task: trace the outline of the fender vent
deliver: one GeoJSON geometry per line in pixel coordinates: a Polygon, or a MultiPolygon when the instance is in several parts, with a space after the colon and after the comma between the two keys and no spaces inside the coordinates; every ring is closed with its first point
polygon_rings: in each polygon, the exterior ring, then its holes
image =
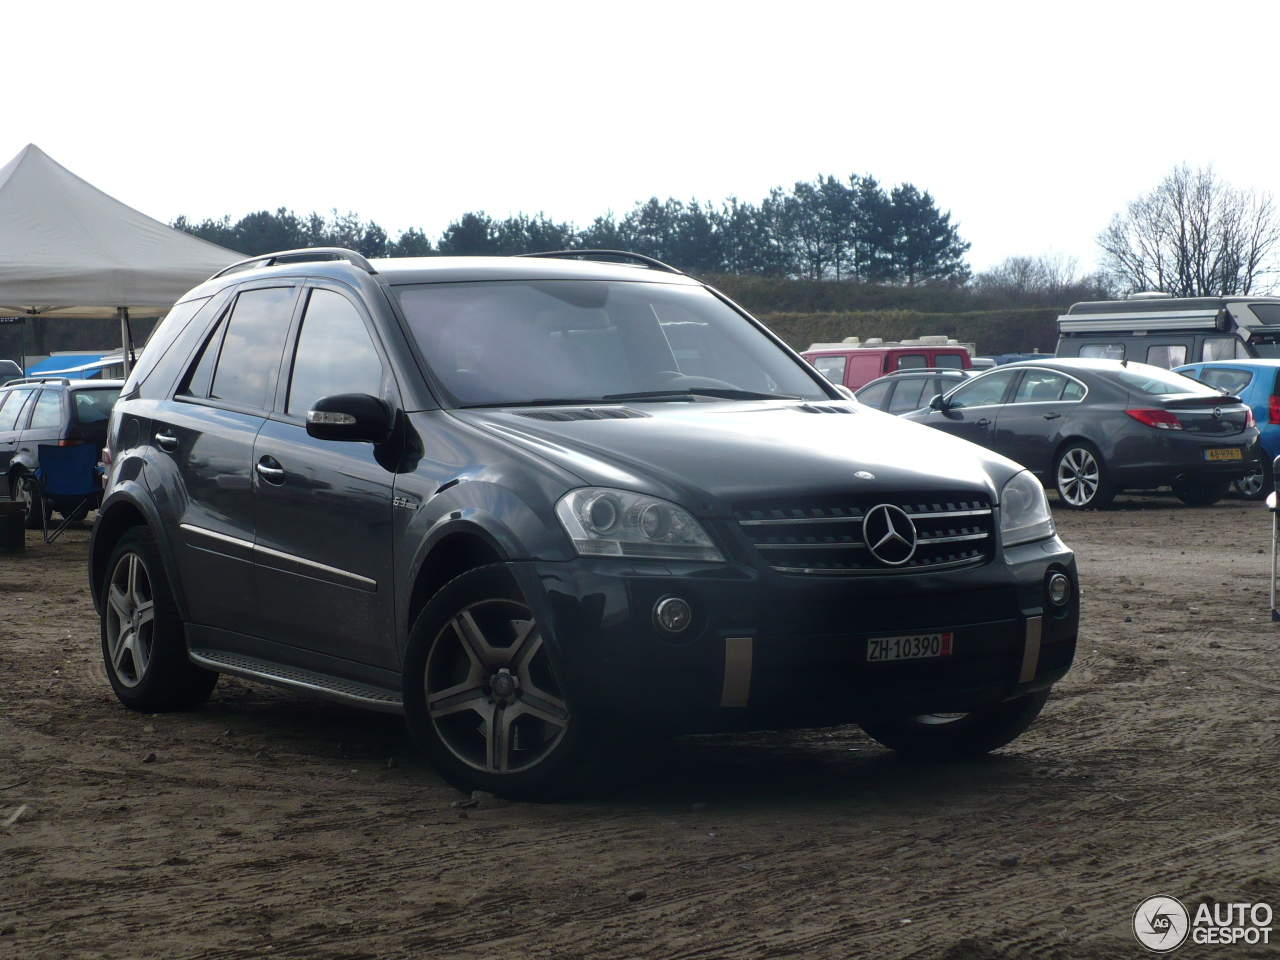
{"type": "Polygon", "coordinates": [[[517,415],[528,418],[545,421],[606,420],[618,419],[649,418],[650,414],[624,407],[600,407],[593,408],[521,411],[517,415]]]}

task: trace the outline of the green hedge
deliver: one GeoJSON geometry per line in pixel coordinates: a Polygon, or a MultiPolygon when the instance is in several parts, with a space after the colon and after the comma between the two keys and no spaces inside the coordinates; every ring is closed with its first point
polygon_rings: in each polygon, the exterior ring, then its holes
{"type": "Polygon", "coordinates": [[[794,348],[804,350],[813,342],[838,342],[849,336],[857,336],[864,340],[873,337],[894,340],[930,335],[945,335],[963,342],[976,344],[979,355],[1025,352],[1053,353],[1057,342],[1056,319],[1061,311],[1057,307],[954,313],[930,313],[901,309],[803,313],[783,312],[755,314],[794,348]]]}

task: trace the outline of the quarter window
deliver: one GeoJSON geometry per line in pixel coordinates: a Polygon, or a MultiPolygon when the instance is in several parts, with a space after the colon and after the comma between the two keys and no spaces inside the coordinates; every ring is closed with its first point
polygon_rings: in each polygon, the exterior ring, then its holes
{"type": "Polygon", "coordinates": [[[311,292],[296,349],[286,412],[303,417],[317,399],[328,395],[356,393],[380,396],[383,373],[381,361],[359,312],[348,298],[331,290],[317,289],[311,292]]]}
{"type": "Polygon", "coordinates": [[[859,402],[876,409],[881,409],[889,388],[894,384],[890,381],[878,382],[858,391],[856,395],[859,402]]]}
{"type": "Polygon", "coordinates": [[[53,390],[44,390],[38,399],[28,429],[52,429],[61,426],[62,418],[61,392],[53,390]]]}
{"type": "Polygon", "coordinates": [[[1080,358],[1115,360],[1125,360],[1125,349],[1122,343],[1090,343],[1081,346],[1078,354],[1080,358]]]}
{"type": "Polygon", "coordinates": [[[847,358],[842,356],[816,357],[813,362],[816,369],[831,381],[838,384],[843,384],[846,366],[847,358]]]}
{"type": "Polygon", "coordinates": [[[952,393],[948,399],[948,407],[955,409],[992,405],[1001,403],[1010,383],[1019,371],[1015,369],[1008,369],[980,376],[965,384],[952,393]]]}

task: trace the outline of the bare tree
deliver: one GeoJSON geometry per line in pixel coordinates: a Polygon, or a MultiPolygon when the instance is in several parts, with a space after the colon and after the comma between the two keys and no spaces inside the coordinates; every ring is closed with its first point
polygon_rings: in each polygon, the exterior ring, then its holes
{"type": "Polygon", "coordinates": [[[974,277],[973,286],[978,293],[1021,305],[1062,305],[1081,300],[1106,299],[1110,293],[1106,277],[1098,273],[1081,275],[1077,258],[1060,251],[1036,256],[1012,256],[974,277]]]}
{"type": "Polygon", "coordinates": [[[1097,240],[1104,253],[1104,267],[1118,285],[1131,292],[1146,290],[1163,291],[1179,296],[1247,295],[1277,271],[1273,255],[1280,236],[1280,220],[1271,194],[1236,188],[1218,179],[1211,166],[1194,169],[1183,164],[1173,169],[1155,189],[1131,202],[1124,213],[1117,213],[1097,240]]]}

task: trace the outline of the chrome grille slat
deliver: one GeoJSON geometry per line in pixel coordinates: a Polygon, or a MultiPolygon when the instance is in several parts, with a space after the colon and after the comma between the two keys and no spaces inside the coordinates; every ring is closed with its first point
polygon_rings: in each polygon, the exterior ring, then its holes
{"type": "Polygon", "coordinates": [[[772,569],[782,573],[808,575],[869,576],[923,574],[978,565],[991,561],[995,553],[994,507],[983,496],[971,494],[879,495],[860,492],[788,504],[738,504],[733,513],[743,533],[772,569]],[[879,561],[863,539],[861,525],[866,513],[882,503],[901,508],[916,528],[916,549],[910,560],[900,566],[891,566],[879,561]]]}

